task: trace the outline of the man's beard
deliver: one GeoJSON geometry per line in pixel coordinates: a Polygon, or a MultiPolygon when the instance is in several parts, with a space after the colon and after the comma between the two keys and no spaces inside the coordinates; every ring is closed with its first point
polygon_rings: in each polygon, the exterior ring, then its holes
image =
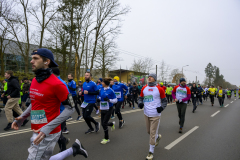
{"type": "Polygon", "coordinates": [[[35,74],[37,70],[45,67],[42,66],[44,65],[37,67],[35,66],[34,70],[33,68],[32,70],[35,74]]]}
{"type": "Polygon", "coordinates": [[[85,78],[85,81],[89,82],[90,80],[90,78],[85,78]]]}

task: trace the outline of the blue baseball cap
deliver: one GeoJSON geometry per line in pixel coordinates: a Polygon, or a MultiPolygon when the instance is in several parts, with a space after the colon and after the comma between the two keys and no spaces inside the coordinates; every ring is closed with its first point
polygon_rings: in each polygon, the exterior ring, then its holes
{"type": "Polygon", "coordinates": [[[30,55],[34,55],[37,54],[41,56],[45,57],[51,60],[52,61],[54,66],[51,67],[58,67],[58,64],[54,61],[54,57],[52,52],[48,49],[44,48],[39,48],[39,49],[32,51],[34,52],[30,55]]]}

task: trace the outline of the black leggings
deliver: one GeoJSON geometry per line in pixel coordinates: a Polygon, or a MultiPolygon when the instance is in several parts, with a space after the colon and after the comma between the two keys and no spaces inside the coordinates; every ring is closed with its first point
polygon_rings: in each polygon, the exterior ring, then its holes
{"type": "Polygon", "coordinates": [[[120,110],[122,102],[118,101],[115,105],[115,114],[117,114],[119,120],[122,120],[122,116],[120,110]]]}
{"type": "Polygon", "coordinates": [[[104,137],[105,139],[109,139],[108,128],[108,126],[113,126],[113,123],[111,122],[109,122],[111,116],[112,110],[113,112],[113,107],[110,107],[109,110],[101,110],[101,120],[102,126],[104,130],[104,137]]]}
{"type": "Polygon", "coordinates": [[[172,95],[167,95],[168,104],[169,103],[171,102],[172,104],[172,95]]]}
{"type": "Polygon", "coordinates": [[[210,99],[212,104],[214,104],[214,96],[216,95],[210,95],[210,99]]]}
{"type": "Polygon", "coordinates": [[[78,104],[78,100],[77,95],[72,97],[74,98],[73,99],[75,104],[75,108],[79,116],[80,114],[81,116],[80,111],[77,104],[78,104]]]}
{"type": "Polygon", "coordinates": [[[62,121],[61,128],[61,134],[59,139],[58,142],[59,147],[61,151],[67,150],[66,149],[66,145],[67,139],[63,136],[62,131],[64,131],[66,126],[66,121],[64,121],[63,123],[62,121]]]}
{"type": "Polygon", "coordinates": [[[91,122],[95,124],[96,125],[99,123],[95,121],[91,116],[92,110],[93,112],[93,108],[95,105],[95,103],[90,103],[85,107],[87,108],[82,108],[83,117],[88,126],[92,131],[93,129],[93,128],[91,124],[91,122]]]}
{"type": "Polygon", "coordinates": [[[132,103],[134,108],[134,101],[137,105],[138,104],[137,99],[138,99],[138,95],[136,94],[134,95],[133,93],[132,98],[132,103]]]}

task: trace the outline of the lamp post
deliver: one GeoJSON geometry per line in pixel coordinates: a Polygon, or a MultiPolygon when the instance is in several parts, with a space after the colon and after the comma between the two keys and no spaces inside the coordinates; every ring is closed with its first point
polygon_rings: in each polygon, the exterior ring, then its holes
{"type": "Polygon", "coordinates": [[[183,76],[183,67],[186,67],[190,65],[185,65],[187,66],[183,66],[182,69],[182,78],[183,76]]]}

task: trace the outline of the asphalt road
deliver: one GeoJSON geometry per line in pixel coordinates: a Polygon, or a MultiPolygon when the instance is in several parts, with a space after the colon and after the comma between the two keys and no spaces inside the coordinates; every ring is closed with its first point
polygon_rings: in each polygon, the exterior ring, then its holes
{"type": "MultiPolygon", "coordinates": [[[[179,126],[178,125],[177,109],[175,104],[170,105],[162,112],[161,122],[159,132],[162,136],[159,146],[155,148],[154,159],[157,160],[240,160],[240,129],[239,125],[240,119],[240,100],[233,97],[230,101],[225,99],[225,107],[228,103],[227,107],[220,108],[216,98],[215,100],[215,104],[212,108],[209,101],[199,105],[195,113],[192,113],[192,103],[187,108],[185,125],[182,134],[178,133],[179,126]]],[[[71,139],[71,140],[68,146],[69,148],[76,138],[80,140],[88,152],[89,155],[88,160],[144,160],[148,153],[149,145],[149,136],[146,131],[143,111],[139,109],[133,110],[126,106],[122,111],[126,123],[122,129],[118,129],[118,120],[116,119],[116,130],[109,133],[111,142],[105,145],[100,144],[101,139],[103,139],[103,129],[101,128],[100,132],[87,135],[83,133],[88,129],[85,121],[70,121],[67,126],[70,132],[70,133],[65,136],[71,139]]],[[[27,149],[30,144],[30,138],[32,134],[29,123],[18,131],[11,130],[6,133],[3,129],[7,123],[4,113],[0,113],[0,160],[22,160],[27,159],[28,153],[27,149]]],[[[84,157],[78,156],[74,158],[72,157],[67,158],[68,160],[77,159],[84,159],[84,157]]],[[[59,152],[59,148],[57,144],[54,151],[54,155],[59,152]]],[[[100,121],[99,117],[94,112],[92,115],[100,121]]],[[[76,113],[73,116],[74,120],[77,116],[76,113]]]]}

